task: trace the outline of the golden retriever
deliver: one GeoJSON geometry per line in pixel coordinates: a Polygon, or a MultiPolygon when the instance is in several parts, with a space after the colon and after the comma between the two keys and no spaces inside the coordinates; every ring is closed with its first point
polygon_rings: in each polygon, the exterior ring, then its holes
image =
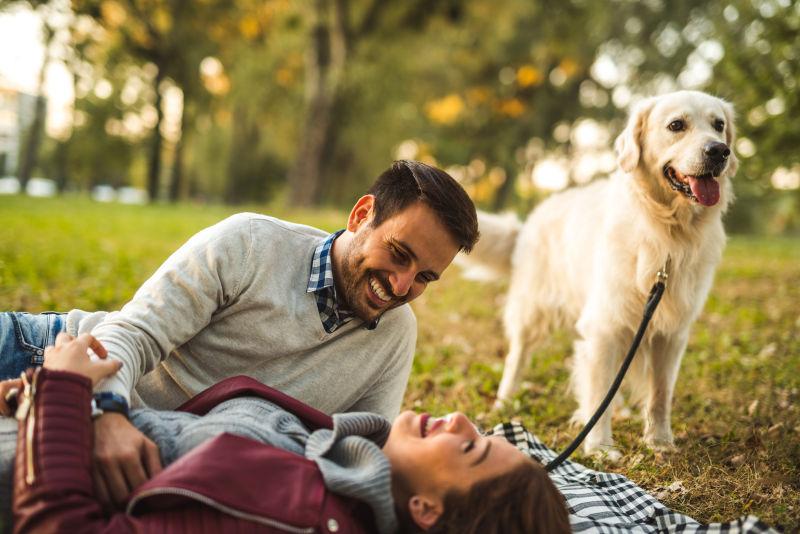
{"type": "MultiPolygon", "coordinates": [[[[732,150],[735,135],[732,106],[721,99],[697,91],[682,91],[642,100],[633,109],[626,127],[616,140],[619,170],[611,177],[551,196],[534,210],[523,225],[514,216],[479,213],[481,239],[474,251],[460,263],[488,267],[511,276],[503,320],[509,349],[497,397],[499,404],[513,396],[536,345],[557,325],[575,327],[572,386],[579,406],[573,419],[583,424],[589,419],[609,389],[642,318],[644,304],[658,272],[669,261],[669,277],[666,290],[626,378],[633,400],[642,405],[645,442],[654,448],[667,449],[674,447],[670,420],[673,391],[691,326],[702,310],[726,241],[721,218],[732,199],[731,179],[738,165],[732,150]]],[[[613,460],[620,458],[612,440],[611,415],[607,410],[583,445],[586,452],[604,451],[613,460]]]]}

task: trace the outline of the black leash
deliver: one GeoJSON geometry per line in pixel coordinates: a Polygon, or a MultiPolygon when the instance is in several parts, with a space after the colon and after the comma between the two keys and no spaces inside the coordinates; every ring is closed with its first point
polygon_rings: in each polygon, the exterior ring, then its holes
{"type": "Polygon", "coordinates": [[[643,318],[627,355],[609,391],[592,417],[586,424],[580,433],[560,455],[544,467],[548,472],[559,466],[577,449],[608,407],[615,395],[635,355],[647,327],[659,303],[665,289],[668,276],[669,258],[663,269],[657,273],[657,280],[650,292],[644,311],[643,318]]]}

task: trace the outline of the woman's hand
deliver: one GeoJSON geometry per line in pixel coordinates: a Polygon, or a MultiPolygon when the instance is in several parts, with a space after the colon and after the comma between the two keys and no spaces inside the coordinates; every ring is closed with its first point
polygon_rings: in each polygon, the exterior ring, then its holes
{"type": "Polygon", "coordinates": [[[11,379],[0,381],[0,415],[5,416],[12,416],[11,409],[6,399],[9,393],[14,389],[21,390],[23,386],[20,377],[15,379],[11,379]]]}
{"type": "Polygon", "coordinates": [[[94,386],[101,380],[116,373],[123,364],[119,360],[107,360],[107,351],[99,341],[89,334],[82,334],[76,338],[63,332],[57,336],[55,346],[50,346],[45,349],[45,359],[43,367],[48,369],[72,372],[89,378],[94,386]],[[91,360],[87,352],[90,347],[100,360],[91,360]]]}

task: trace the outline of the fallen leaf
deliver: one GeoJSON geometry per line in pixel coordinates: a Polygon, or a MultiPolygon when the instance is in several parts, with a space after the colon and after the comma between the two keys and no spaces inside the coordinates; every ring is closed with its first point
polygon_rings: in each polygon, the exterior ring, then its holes
{"type": "Polygon", "coordinates": [[[768,434],[773,435],[777,434],[784,426],[784,422],[780,422],[771,426],[767,431],[768,434]]]}
{"type": "Polygon", "coordinates": [[[757,399],[750,403],[747,409],[747,411],[748,415],[752,417],[756,411],[759,405],[759,400],[757,399]]]}
{"type": "Polygon", "coordinates": [[[666,488],[671,492],[683,493],[687,492],[684,486],[681,481],[676,481],[666,488]]]}
{"type": "Polygon", "coordinates": [[[777,351],[777,344],[773,342],[763,347],[759,353],[757,357],[760,359],[768,359],[774,355],[777,351]]]}

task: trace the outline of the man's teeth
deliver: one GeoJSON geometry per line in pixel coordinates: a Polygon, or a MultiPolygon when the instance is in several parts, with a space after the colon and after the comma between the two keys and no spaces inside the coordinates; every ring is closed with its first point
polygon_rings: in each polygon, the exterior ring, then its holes
{"type": "Polygon", "coordinates": [[[385,302],[389,302],[391,299],[385,292],[382,287],[374,278],[370,278],[369,282],[372,289],[379,298],[385,302]]]}

